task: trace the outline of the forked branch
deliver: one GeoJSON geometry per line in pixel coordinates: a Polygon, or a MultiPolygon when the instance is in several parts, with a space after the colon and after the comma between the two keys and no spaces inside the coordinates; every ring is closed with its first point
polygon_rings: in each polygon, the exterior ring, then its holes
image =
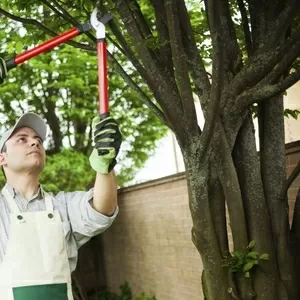
{"type": "Polygon", "coordinates": [[[283,80],[276,84],[260,84],[252,88],[247,90],[237,97],[236,103],[241,109],[245,109],[251,105],[274,97],[284,92],[300,80],[300,68],[293,72],[283,80]]]}

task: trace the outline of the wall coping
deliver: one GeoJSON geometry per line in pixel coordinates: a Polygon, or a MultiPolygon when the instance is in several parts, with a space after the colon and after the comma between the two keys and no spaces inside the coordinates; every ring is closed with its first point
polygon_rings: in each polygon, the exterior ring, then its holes
{"type": "MultiPolygon", "coordinates": [[[[129,192],[147,188],[150,187],[161,185],[163,184],[181,180],[186,179],[186,175],[184,171],[179,173],[173,174],[168,176],[162,177],[152,180],[147,181],[142,183],[135,184],[131,186],[120,188],[117,193],[123,194],[129,192]]],[[[290,153],[300,152],[300,140],[296,141],[285,144],[286,155],[287,154],[292,154],[290,153]]]]}
{"type": "Polygon", "coordinates": [[[161,185],[163,184],[181,180],[186,179],[186,175],[185,172],[182,172],[174,174],[168,176],[159,178],[145,182],[126,187],[120,188],[118,191],[118,193],[122,193],[122,194],[133,191],[143,189],[150,187],[161,185]]]}
{"type": "Polygon", "coordinates": [[[300,140],[292,142],[286,144],[285,146],[286,152],[287,154],[296,152],[300,152],[300,140]]]}

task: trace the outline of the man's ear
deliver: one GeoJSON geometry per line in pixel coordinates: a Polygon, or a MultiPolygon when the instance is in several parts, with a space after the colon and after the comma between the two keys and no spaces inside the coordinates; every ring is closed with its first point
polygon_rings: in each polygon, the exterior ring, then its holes
{"type": "Polygon", "coordinates": [[[6,156],[4,152],[3,152],[1,153],[0,154],[0,165],[1,167],[6,165],[6,156]]]}

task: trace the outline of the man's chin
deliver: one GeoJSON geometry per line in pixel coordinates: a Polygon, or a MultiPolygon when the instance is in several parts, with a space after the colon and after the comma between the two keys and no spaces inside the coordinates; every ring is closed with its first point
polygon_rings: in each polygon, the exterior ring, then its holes
{"type": "Polygon", "coordinates": [[[27,165],[26,169],[31,173],[33,173],[40,174],[43,170],[45,166],[45,164],[38,160],[32,163],[27,165]]]}

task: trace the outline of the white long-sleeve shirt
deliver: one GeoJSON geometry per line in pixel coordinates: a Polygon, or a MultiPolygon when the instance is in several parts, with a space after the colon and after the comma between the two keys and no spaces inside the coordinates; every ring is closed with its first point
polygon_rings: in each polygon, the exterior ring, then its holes
{"type": "MultiPolygon", "coordinates": [[[[67,193],[68,192],[60,192],[56,195],[51,194],[54,209],[59,211],[62,220],[65,236],[70,267],[71,272],[75,270],[78,257],[78,249],[93,237],[105,231],[113,222],[118,213],[118,207],[113,215],[109,217],[102,214],[93,209],[90,203],[93,197],[93,190],[92,188],[89,192],[79,191],[67,193]]],[[[31,199],[29,201],[21,196],[8,184],[4,185],[14,198],[21,212],[30,212],[46,210],[43,187],[40,187],[39,192],[31,199]]],[[[0,193],[0,266],[5,254],[9,239],[10,217],[9,207],[2,193],[0,193]]],[[[52,243],[56,241],[49,241],[50,248],[52,243]]]]}

